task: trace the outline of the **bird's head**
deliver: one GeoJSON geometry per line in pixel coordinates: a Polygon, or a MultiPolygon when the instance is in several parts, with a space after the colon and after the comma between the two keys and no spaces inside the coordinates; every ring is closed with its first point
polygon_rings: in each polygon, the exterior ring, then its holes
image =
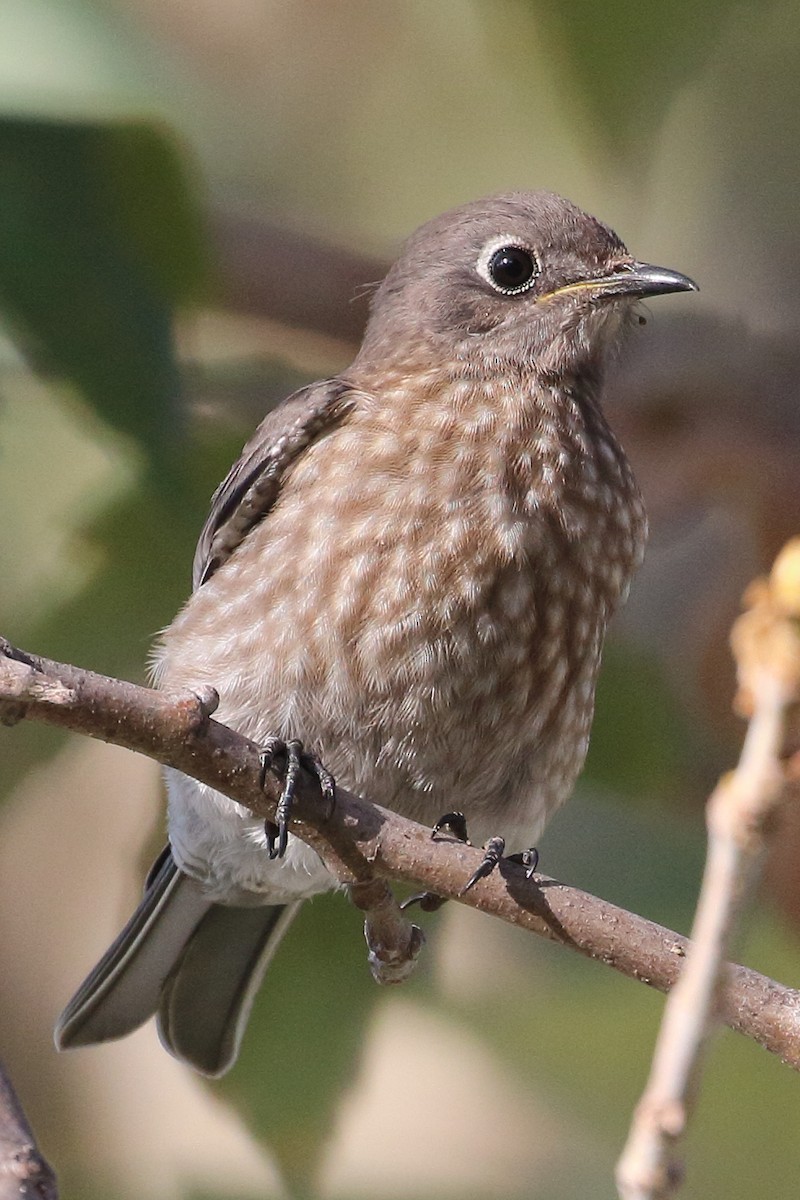
{"type": "Polygon", "coordinates": [[[513,192],[477,201],[439,216],[416,231],[375,295],[361,356],[391,360],[421,352],[428,356],[448,355],[468,369],[533,370],[543,375],[564,375],[600,362],[633,316],[636,302],[657,294],[697,289],[684,274],[636,261],[612,230],[558,195],[547,192],[513,192]]]}

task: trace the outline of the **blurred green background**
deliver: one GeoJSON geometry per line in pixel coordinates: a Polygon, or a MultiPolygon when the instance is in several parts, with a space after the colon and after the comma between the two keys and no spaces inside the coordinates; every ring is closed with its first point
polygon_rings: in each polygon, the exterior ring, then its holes
{"type": "MultiPolygon", "coordinates": [[[[346,0],[3,0],[0,28],[0,632],[25,648],[141,681],[150,641],[187,595],[192,549],[212,490],[267,406],[290,389],[348,363],[366,314],[361,286],[378,278],[406,232],[445,207],[509,186],[555,188],[615,226],[636,256],[686,271],[701,283],[700,297],[660,301],[618,367],[608,411],[635,464],[653,521],[650,553],[606,656],[589,765],[578,792],[541,843],[544,869],[682,931],[689,925],[703,854],[702,802],[718,771],[733,762],[741,730],[729,712],[733,678],[725,639],[744,587],[800,525],[800,362],[795,335],[800,309],[800,239],[796,211],[800,156],[800,11],[795,3],[508,0],[380,3],[346,0]]],[[[453,905],[427,922],[431,939],[416,979],[398,992],[380,992],[369,980],[357,913],[337,896],[308,905],[267,979],[237,1070],[208,1086],[169,1060],[149,1027],[122,1044],[56,1057],[49,1032],[59,1009],[135,903],[144,865],[163,835],[158,770],[123,752],[23,726],[0,733],[5,801],[0,816],[0,1047],[68,1200],[216,1200],[273,1195],[334,1198],[613,1197],[612,1167],[645,1076],[663,1001],[645,988],[453,905]]],[[[800,1080],[753,1045],[726,1033],[717,1041],[691,1137],[686,1198],[796,1197],[800,1175],[800,1080]]],[[[800,971],[800,819],[789,816],[739,948],[743,960],[792,984],[800,971]]]]}

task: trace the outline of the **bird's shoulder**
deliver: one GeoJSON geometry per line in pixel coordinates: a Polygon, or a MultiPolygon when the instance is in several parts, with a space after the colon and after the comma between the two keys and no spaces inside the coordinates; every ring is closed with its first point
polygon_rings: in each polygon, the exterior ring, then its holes
{"type": "Polygon", "coordinates": [[[212,497],[209,513],[197,544],[193,566],[193,586],[195,590],[205,583],[234,552],[254,526],[266,517],[277,501],[288,469],[302,454],[310,444],[323,436],[345,418],[354,405],[356,393],[344,377],[335,377],[308,385],[290,395],[267,414],[212,497]]]}

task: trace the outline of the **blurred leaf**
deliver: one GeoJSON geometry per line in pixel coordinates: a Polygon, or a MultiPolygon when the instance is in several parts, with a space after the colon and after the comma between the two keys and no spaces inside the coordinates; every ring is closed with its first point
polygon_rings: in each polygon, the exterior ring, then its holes
{"type": "MultiPolygon", "coordinates": [[[[103,507],[73,531],[66,550],[75,558],[93,562],[93,574],[82,588],[66,596],[51,587],[50,603],[28,623],[7,621],[2,633],[25,649],[121,678],[144,681],[147,656],[157,632],[171,620],[190,592],[191,562],[197,537],[212,491],[242,444],[241,433],[225,434],[218,428],[199,430],[189,443],[188,468],[180,474],[180,493],[169,495],[155,489],[149,476],[103,507]]],[[[10,789],[33,762],[47,758],[63,743],[64,732],[24,721],[13,730],[1,731],[3,764],[2,791],[10,789]]]]}
{"type": "MultiPolygon", "coordinates": [[[[612,1178],[613,1162],[623,1143],[632,1110],[643,1087],[663,1006],[661,995],[559,946],[525,935],[522,931],[501,926],[492,932],[498,945],[496,995],[485,982],[477,995],[449,990],[446,1003],[431,990],[430,1000],[486,1040],[503,1062],[566,1125],[590,1132],[599,1152],[593,1169],[596,1182],[612,1178]]],[[[800,1094],[796,1075],[750,1040],[726,1031],[713,1044],[689,1144],[687,1197],[742,1197],[760,1195],[789,1200],[795,1195],[800,1156],[795,1132],[800,1114],[800,1094]]],[[[637,810],[580,793],[556,817],[542,845],[545,869],[668,926],[688,932],[701,875],[705,839],[699,814],[688,822],[671,814],[637,810]]],[[[775,978],[790,981],[797,975],[798,943],[773,915],[760,909],[745,919],[745,934],[733,957],[775,978]]]]}
{"type": "MultiPolygon", "coordinates": [[[[145,485],[118,502],[94,524],[90,533],[76,533],[76,541],[85,537],[102,565],[86,587],[53,609],[30,629],[5,628],[3,632],[26,649],[107,674],[144,682],[146,659],[156,631],[169,621],[189,592],[189,570],[200,509],[171,507],[145,485]]],[[[67,734],[34,723],[22,722],[17,728],[0,732],[3,759],[2,792],[10,791],[24,772],[36,761],[43,761],[58,750],[67,734]]]]}
{"type": "Polygon", "coordinates": [[[668,927],[688,933],[695,905],[705,851],[705,834],[701,811],[676,813],[663,807],[633,805],[606,792],[594,791],[584,783],[554,818],[542,841],[543,870],[668,927]]]}
{"type": "MultiPolygon", "coordinates": [[[[448,999],[447,1013],[457,1013],[471,1031],[480,1033],[535,1096],[546,1097],[549,1109],[565,1123],[593,1133],[598,1150],[594,1173],[599,1195],[612,1195],[613,1163],[622,1146],[634,1106],[643,1088],[664,1003],[661,995],[552,944],[533,939],[536,953],[521,959],[528,969],[528,983],[521,976],[513,989],[506,979],[496,997],[462,995],[457,1003],[448,999]]],[[[689,1142],[687,1199],[692,1198],[769,1196],[771,1200],[794,1200],[800,1168],[800,1145],[796,1136],[800,1107],[797,1075],[753,1042],[726,1030],[713,1043],[689,1142]]],[[[797,968],[797,949],[766,912],[751,916],[742,962],[760,956],[759,968],[778,978],[790,978],[797,968]]],[[[525,948],[525,934],[514,930],[515,941],[525,948]]]]}
{"type": "Polygon", "coordinates": [[[596,710],[585,771],[587,781],[641,801],[680,793],[688,763],[696,750],[686,716],[669,687],[662,670],[653,657],[628,643],[613,641],[606,644],[597,692],[596,710]]]}
{"type": "Polygon", "coordinates": [[[552,52],[559,59],[559,71],[570,79],[592,137],[602,141],[601,151],[612,156],[643,156],[651,152],[652,136],[659,128],[676,92],[698,75],[715,48],[732,12],[741,7],[732,0],[710,0],[702,5],[689,0],[674,0],[669,4],[646,4],[638,0],[614,0],[600,5],[590,0],[572,0],[568,5],[556,0],[534,0],[534,9],[543,33],[549,36],[552,52]]]}
{"type": "MultiPolygon", "coordinates": [[[[0,304],[19,343],[37,370],[64,378],[75,384],[105,421],[140,440],[150,461],[162,464],[172,455],[179,381],[173,352],[171,322],[173,304],[198,297],[205,275],[198,218],[191,201],[179,152],[162,130],[141,121],[75,124],[7,118],[0,119],[0,304]]],[[[157,478],[168,483],[174,473],[158,471],[157,478]]]]}
{"type": "Polygon", "coordinates": [[[125,678],[143,678],[146,656],[156,632],[173,616],[190,591],[190,566],[202,504],[169,504],[145,482],[103,513],[88,530],[78,532],[75,539],[88,541],[92,553],[102,564],[86,588],[63,604],[29,634],[31,644],[38,652],[62,660],[90,666],[95,670],[125,678]]]}
{"type": "Polygon", "coordinates": [[[360,930],[361,914],[340,896],[325,896],[305,905],[271,965],[253,1011],[239,1064],[222,1085],[244,1116],[276,1156],[293,1191],[309,1192],[344,1092],[354,1078],[366,1036],[366,1024],[381,993],[368,972],[365,946],[360,930]]]}

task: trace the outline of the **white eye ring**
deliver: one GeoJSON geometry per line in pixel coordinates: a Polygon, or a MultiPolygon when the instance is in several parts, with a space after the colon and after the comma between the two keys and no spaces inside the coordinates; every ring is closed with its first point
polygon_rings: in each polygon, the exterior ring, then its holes
{"type": "Polygon", "coordinates": [[[495,237],[484,246],[477,261],[476,268],[479,275],[499,294],[511,296],[521,294],[531,289],[535,284],[539,274],[539,263],[535,254],[524,240],[511,235],[495,237]]]}

